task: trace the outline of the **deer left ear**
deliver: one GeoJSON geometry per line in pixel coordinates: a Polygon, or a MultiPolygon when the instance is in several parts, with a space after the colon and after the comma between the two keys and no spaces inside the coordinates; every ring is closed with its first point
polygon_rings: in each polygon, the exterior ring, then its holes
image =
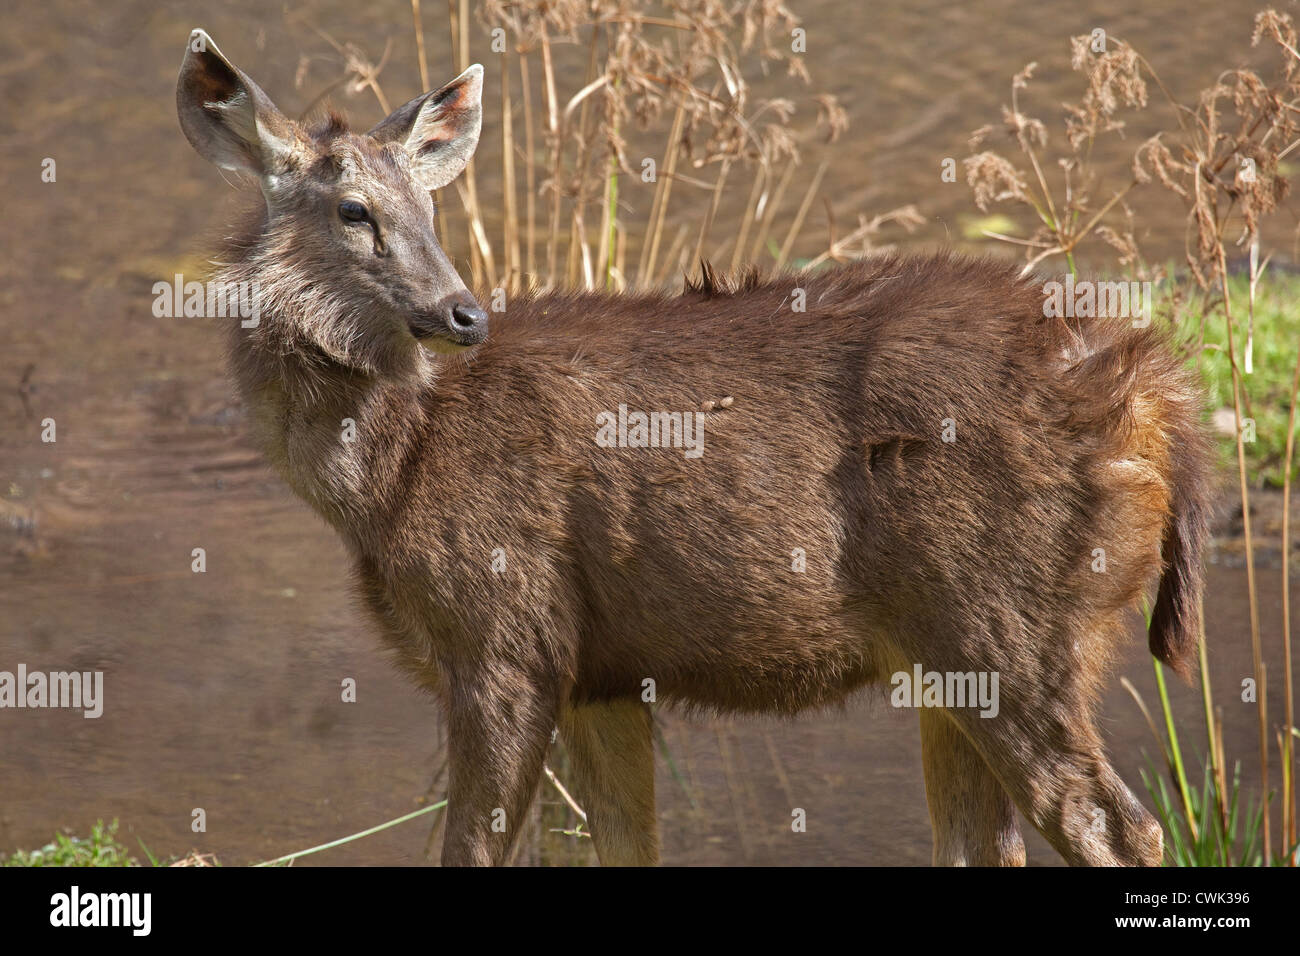
{"type": "Polygon", "coordinates": [[[432,190],[445,186],[457,177],[469,162],[479,139],[482,115],[481,104],[483,67],[475,63],[458,77],[440,89],[418,96],[399,108],[367,134],[381,143],[400,142],[409,156],[415,177],[425,189],[432,190]]]}
{"type": "Polygon", "coordinates": [[[302,148],[294,124],[281,113],[266,94],[224,56],[210,36],[200,29],[191,32],[178,79],[176,96],[180,123],[183,131],[198,153],[219,167],[254,174],[266,180],[290,167],[302,148]]]}

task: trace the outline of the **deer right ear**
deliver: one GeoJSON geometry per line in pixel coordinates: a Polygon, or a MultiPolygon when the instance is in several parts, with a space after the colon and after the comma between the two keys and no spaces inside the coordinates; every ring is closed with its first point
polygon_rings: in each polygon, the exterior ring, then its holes
{"type": "Polygon", "coordinates": [[[424,189],[431,190],[442,188],[456,178],[463,170],[472,156],[480,136],[482,113],[481,104],[483,67],[475,63],[441,89],[420,95],[400,107],[367,134],[380,143],[400,142],[410,158],[413,174],[424,189]]]}
{"type": "Polygon", "coordinates": [[[191,33],[178,79],[177,96],[178,115],[183,132],[199,154],[221,168],[252,173],[262,177],[273,176],[286,170],[298,145],[298,138],[292,122],[278,110],[267,95],[222,54],[212,39],[200,28],[191,33]]]}

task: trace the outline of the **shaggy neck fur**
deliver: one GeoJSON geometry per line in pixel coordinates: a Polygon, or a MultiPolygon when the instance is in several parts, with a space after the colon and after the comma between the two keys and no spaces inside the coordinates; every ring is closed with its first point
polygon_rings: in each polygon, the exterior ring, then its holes
{"type": "Polygon", "coordinates": [[[232,320],[229,335],[229,361],[239,390],[248,407],[256,441],[285,481],[355,547],[361,547],[355,532],[379,517],[374,511],[393,497],[386,493],[394,477],[383,464],[401,460],[413,448],[424,417],[421,399],[435,383],[435,361],[412,339],[366,337],[345,331],[374,326],[355,304],[307,280],[289,242],[278,236],[273,224],[220,265],[216,282],[255,282],[261,311],[256,327],[247,328],[232,320]]]}

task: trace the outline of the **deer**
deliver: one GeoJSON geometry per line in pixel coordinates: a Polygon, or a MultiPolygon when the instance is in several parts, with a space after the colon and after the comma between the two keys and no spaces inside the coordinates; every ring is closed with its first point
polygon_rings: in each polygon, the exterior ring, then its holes
{"type": "Polygon", "coordinates": [[[257,285],[260,320],[228,323],[229,366],[255,442],[281,477],[346,543],[361,608],[400,667],[437,701],[449,735],[443,865],[501,865],[509,859],[558,731],[601,865],[656,865],[654,708],[669,704],[703,713],[784,715],[837,706],[859,691],[896,694],[915,673],[924,773],[936,865],[1025,865],[1018,811],[1070,865],[1158,865],[1163,831],[1111,765],[1097,723],[1098,699],[1142,602],[1154,596],[1147,636],[1152,655],[1188,680],[1199,645],[1211,461],[1198,382],[1161,326],[1118,318],[1049,315],[1042,287],[1012,264],[948,251],[884,255],[810,271],[727,277],[706,267],[679,292],[540,290],[517,293],[492,320],[438,245],[431,195],[465,169],[481,135],[483,68],[474,64],[445,86],[413,98],[364,134],[336,115],[293,121],[199,29],[189,39],[176,87],[180,128],[200,156],[259,185],[254,211],[214,259],[217,279],[257,285]],[[951,695],[952,675],[994,676],[998,706],[980,709],[951,695]]]}

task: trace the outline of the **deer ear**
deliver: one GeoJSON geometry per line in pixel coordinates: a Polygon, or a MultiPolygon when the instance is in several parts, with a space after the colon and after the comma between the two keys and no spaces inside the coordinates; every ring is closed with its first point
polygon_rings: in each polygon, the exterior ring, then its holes
{"type": "Polygon", "coordinates": [[[201,29],[195,29],[190,36],[177,83],[177,105],[180,124],[184,133],[199,154],[221,168],[253,173],[263,177],[274,176],[289,167],[293,153],[298,147],[298,137],[293,123],[278,110],[268,96],[222,54],[212,39],[201,29]]]}
{"type": "Polygon", "coordinates": [[[458,77],[438,90],[423,94],[402,105],[367,134],[381,143],[397,142],[402,144],[410,158],[414,175],[421,186],[429,190],[441,188],[456,178],[469,162],[479,139],[482,115],[481,104],[483,67],[475,63],[458,77]]]}

